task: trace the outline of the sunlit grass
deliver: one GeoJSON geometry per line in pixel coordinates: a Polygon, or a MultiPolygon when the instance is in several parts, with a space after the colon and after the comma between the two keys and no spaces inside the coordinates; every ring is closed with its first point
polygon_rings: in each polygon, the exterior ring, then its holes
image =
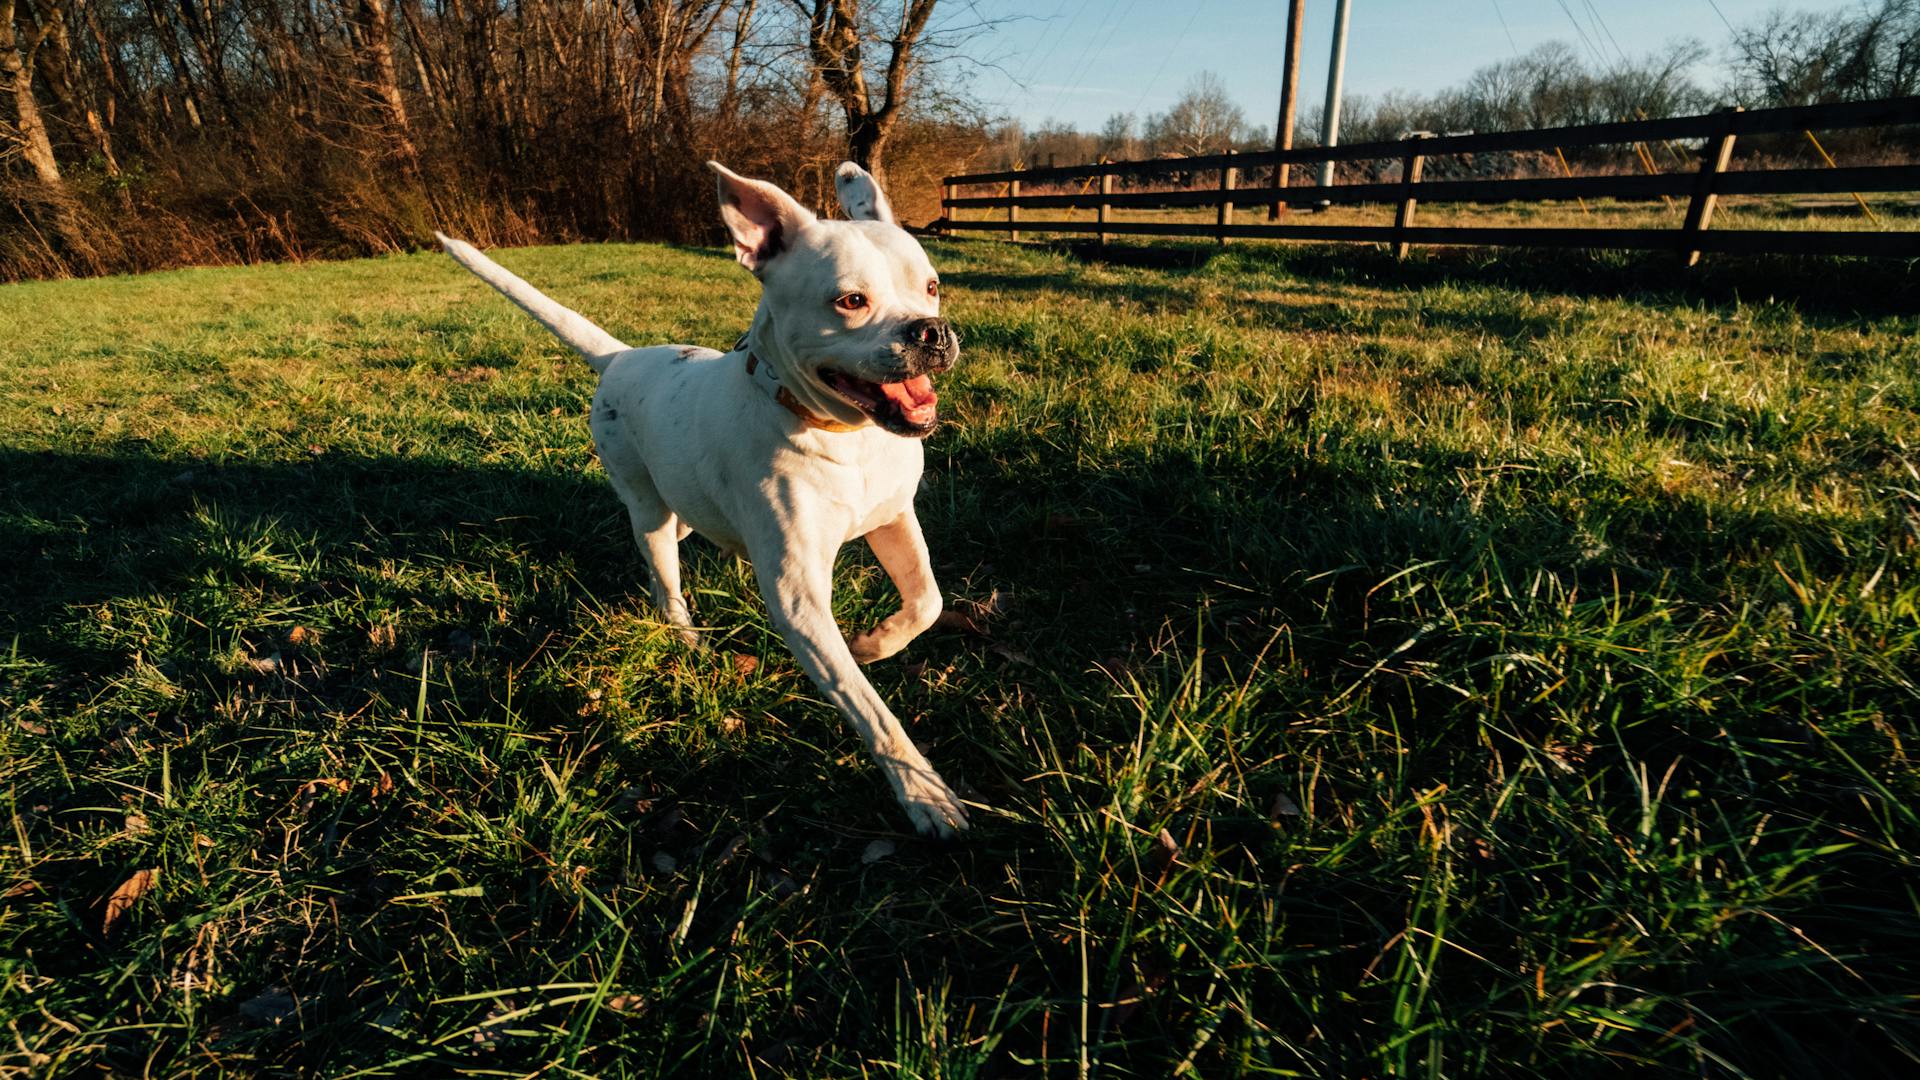
{"type": "MultiPolygon", "coordinates": [[[[859,745],[771,634],[747,569],[692,540],[687,581],[715,653],[688,654],[647,610],[638,557],[586,435],[591,373],[524,317],[437,255],[0,288],[0,787],[8,820],[0,853],[0,1062],[46,1074],[911,1075],[1908,1075],[1916,1066],[1920,701],[1920,330],[1909,267],[1718,260],[1691,277],[1660,261],[1604,257],[1387,259],[1370,250],[1237,245],[1188,270],[1079,264],[1058,253],[974,241],[933,246],[966,357],[941,390],[951,423],[932,439],[920,505],[944,591],[985,633],[930,635],[871,674],[941,770],[984,808],[962,844],[915,840],[859,745]],[[109,897],[146,869],[152,885],[109,913],[109,897]]],[[[751,314],[756,285],[720,252],[612,245],[503,252],[501,261],[629,340],[729,345],[751,314]]],[[[839,618],[864,625],[894,602],[870,557],[850,549],[839,570],[839,618]]]]}

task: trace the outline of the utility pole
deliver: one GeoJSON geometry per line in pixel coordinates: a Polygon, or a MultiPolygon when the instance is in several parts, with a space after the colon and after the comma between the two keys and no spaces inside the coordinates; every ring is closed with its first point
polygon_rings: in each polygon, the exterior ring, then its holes
{"type": "MultiPolygon", "coordinates": [[[[1340,110],[1351,0],[1339,0],[1334,27],[1328,86],[1323,119],[1322,145],[1330,149],[1338,144],[1340,110]]],[[[1319,186],[1326,187],[1333,184],[1335,166],[1331,159],[1322,163],[1319,186]]],[[[1320,205],[1323,209],[1331,202],[1323,200],[1320,205]]]]}
{"type": "MultiPolygon", "coordinates": [[[[1290,0],[1288,23],[1283,64],[1284,74],[1279,116],[1276,125],[1275,151],[1283,152],[1292,148],[1294,119],[1297,106],[1300,42],[1304,16],[1305,0],[1290,0]]],[[[1269,220],[1276,220],[1289,209],[1283,197],[1289,175],[1289,165],[1283,162],[1275,165],[1274,194],[1269,210],[1269,220]]]]}

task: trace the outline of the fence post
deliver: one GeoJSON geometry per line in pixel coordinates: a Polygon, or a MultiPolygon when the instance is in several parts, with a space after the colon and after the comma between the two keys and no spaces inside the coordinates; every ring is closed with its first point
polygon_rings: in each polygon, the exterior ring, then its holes
{"type": "Polygon", "coordinates": [[[942,228],[939,233],[946,238],[951,238],[956,230],[951,229],[952,216],[954,209],[951,205],[956,196],[956,185],[943,182],[943,193],[941,210],[942,228]]]}
{"type": "Polygon", "coordinates": [[[1742,110],[1738,105],[1725,110],[1726,124],[1721,134],[1703,148],[1702,160],[1683,227],[1681,246],[1684,265],[1691,267],[1698,264],[1702,253],[1694,244],[1698,235],[1706,231],[1711,222],[1717,199],[1715,192],[1718,176],[1726,170],[1735,143],[1734,118],[1742,110]]]}
{"type": "Polygon", "coordinates": [[[1099,176],[1101,201],[1098,205],[1097,220],[1100,230],[1097,234],[1098,243],[1103,249],[1109,242],[1109,234],[1104,230],[1109,219],[1110,208],[1106,198],[1112,194],[1113,175],[1110,169],[1103,166],[1099,176]]]}
{"type": "MultiPolygon", "coordinates": [[[[1230,241],[1225,229],[1231,223],[1233,210],[1232,193],[1236,187],[1238,169],[1230,164],[1222,167],[1220,185],[1220,199],[1217,213],[1216,230],[1218,243],[1224,246],[1230,241]]],[[[1230,149],[1226,153],[1230,160],[1235,151],[1230,149]]]]}
{"type": "Polygon", "coordinates": [[[1020,194],[1021,184],[1019,180],[1011,180],[1009,184],[1009,199],[1007,216],[1009,241],[1017,241],[1021,238],[1017,225],[1019,218],[1019,209],[1016,204],[1020,194]]]}
{"type": "Polygon", "coordinates": [[[1424,165],[1424,155],[1416,147],[1418,141],[1431,137],[1429,133],[1421,133],[1410,139],[1403,160],[1403,174],[1399,201],[1394,226],[1394,250],[1396,260],[1404,260],[1409,253],[1410,245],[1404,238],[1406,229],[1411,225],[1417,204],[1414,190],[1420,181],[1424,165]]]}

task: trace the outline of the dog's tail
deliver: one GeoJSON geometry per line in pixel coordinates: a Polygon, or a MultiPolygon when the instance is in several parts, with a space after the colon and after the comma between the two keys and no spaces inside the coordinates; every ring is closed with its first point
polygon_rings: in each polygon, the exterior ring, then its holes
{"type": "Polygon", "coordinates": [[[467,243],[436,231],[435,235],[451,257],[524,310],[564,342],[582,355],[595,372],[603,372],[614,354],[626,351],[629,347],[581,315],[557,303],[467,243]]]}

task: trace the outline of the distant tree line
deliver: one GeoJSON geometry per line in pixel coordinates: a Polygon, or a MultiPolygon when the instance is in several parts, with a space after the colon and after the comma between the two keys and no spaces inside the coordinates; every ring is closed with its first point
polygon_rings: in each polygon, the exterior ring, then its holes
{"type": "MultiPolygon", "coordinates": [[[[1726,55],[1732,69],[1732,81],[1713,90],[1699,84],[1694,73],[1711,52],[1697,40],[1680,40],[1640,57],[1619,55],[1603,62],[1561,42],[1547,42],[1528,53],[1480,67],[1459,85],[1431,94],[1392,92],[1376,97],[1348,93],[1341,112],[1341,139],[1346,143],[1395,140],[1415,131],[1450,132],[1523,130],[1701,113],[1731,103],[1751,108],[1902,96],[1920,93],[1920,0],[1881,0],[1874,5],[1828,12],[1774,12],[1733,32],[1726,55]]],[[[1116,112],[1095,133],[1049,122],[1029,131],[1011,123],[994,130],[991,155],[998,168],[1146,158],[1272,148],[1271,129],[1249,122],[1215,75],[1201,74],[1166,111],[1141,118],[1116,112]]],[[[1324,111],[1316,104],[1303,107],[1295,125],[1295,146],[1317,146],[1324,111]]]]}
{"type": "Polygon", "coordinates": [[[944,22],[931,0],[0,0],[0,278],[408,248],[439,226],[495,243],[578,237],[706,239],[715,227],[707,158],[784,183],[815,203],[830,198],[832,165],[848,155],[880,173],[903,160],[909,174],[935,172],[979,141],[980,119],[942,89],[937,73],[977,27],[965,3],[944,22]]]}
{"type": "MultiPolygon", "coordinates": [[[[1114,115],[1096,131],[990,122],[943,74],[986,23],[964,0],[517,0],[0,0],[0,279],[408,249],[440,227],[495,244],[596,237],[709,240],[715,231],[705,158],[779,181],[816,206],[831,203],[831,166],[847,155],[892,178],[894,203],[909,219],[931,219],[936,178],[945,172],[1269,148],[1272,129],[1251,120],[1214,75],[1199,75],[1164,112],[1114,115]]],[[[1920,93],[1920,0],[1880,0],[1830,13],[1775,12],[1735,31],[1727,48],[1733,80],[1711,91],[1695,80],[1705,47],[1687,40],[1638,58],[1602,59],[1556,43],[1481,68],[1458,86],[1435,93],[1349,96],[1342,113],[1344,142],[1394,139],[1410,131],[1509,130],[1681,114],[1735,102],[1759,107],[1920,93]]],[[[1296,126],[1298,145],[1314,144],[1319,110],[1307,107],[1296,126]]]]}

